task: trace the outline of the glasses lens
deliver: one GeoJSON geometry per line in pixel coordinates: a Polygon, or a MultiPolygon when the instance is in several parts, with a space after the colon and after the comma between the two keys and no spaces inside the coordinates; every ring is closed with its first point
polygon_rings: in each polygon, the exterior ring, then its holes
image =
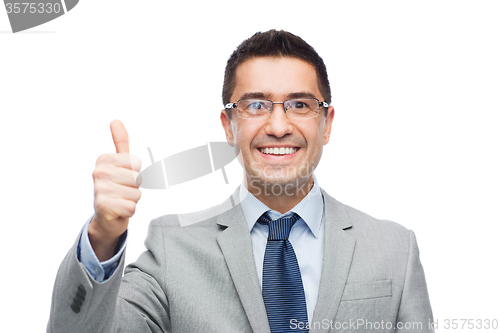
{"type": "Polygon", "coordinates": [[[289,100],[285,101],[285,107],[288,116],[293,117],[316,117],[319,112],[319,104],[318,100],[314,99],[305,98],[303,99],[297,99],[289,100]]]}
{"type": "Polygon", "coordinates": [[[247,99],[245,100],[241,100],[237,103],[237,107],[238,115],[242,118],[256,118],[266,116],[268,116],[272,107],[272,102],[264,100],[252,99],[247,99]]]}

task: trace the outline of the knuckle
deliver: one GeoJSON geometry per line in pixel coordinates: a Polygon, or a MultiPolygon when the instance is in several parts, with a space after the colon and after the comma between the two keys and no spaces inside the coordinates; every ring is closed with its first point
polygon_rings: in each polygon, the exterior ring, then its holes
{"type": "Polygon", "coordinates": [[[142,162],[140,158],[136,156],[136,164],[138,169],[140,170],[142,165],[142,162]]]}
{"type": "Polygon", "coordinates": [[[141,169],[142,163],[141,159],[138,156],[130,154],[129,156],[130,158],[131,166],[133,170],[138,171],[141,169]]]}
{"type": "Polygon", "coordinates": [[[109,201],[104,198],[100,196],[96,196],[95,201],[95,207],[96,211],[101,212],[101,213],[106,211],[107,210],[109,206],[109,201]]]}
{"type": "Polygon", "coordinates": [[[142,183],[142,175],[140,175],[140,173],[136,171],[133,171],[132,177],[133,175],[132,183],[133,181],[133,187],[138,188],[139,188],[141,183],[142,183]]]}
{"type": "Polygon", "coordinates": [[[103,198],[104,197],[109,196],[109,195],[113,190],[111,185],[108,181],[101,179],[97,179],[95,182],[94,187],[94,191],[95,195],[103,198]]]}
{"type": "Polygon", "coordinates": [[[96,163],[96,165],[103,164],[107,163],[109,160],[109,155],[111,154],[100,154],[102,155],[98,156],[96,163]]]}
{"type": "Polygon", "coordinates": [[[105,178],[106,174],[104,170],[101,168],[95,168],[92,174],[94,180],[97,180],[105,178]]]}
{"type": "Polygon", "coordinates": [[[96,166],[96,167],[93,172],[93,175],[94,179],[108,179],[112,172],[111,167],[109,166],[96,166]]]}
{"type": "Polygon", "coordinates": [[[134,215],[136,208],[137,203],[136,205],[136,203],[132,201],[129,205],[128,211],[129,209],[130,216],[134,215]]]}
{"type": "Polygon", "coordinates": [[[102,192],[102,187],[99,182],[95,182],[94,185],[94,195],[95,199],[99,198],[99,197],[102,192]]]}
{"type": "Polygon", "coordinates": [[[93,170],[92,175],[94,180],[100,178],[101,178],[101,170],[98,168],[97,168],[93,170]]]}

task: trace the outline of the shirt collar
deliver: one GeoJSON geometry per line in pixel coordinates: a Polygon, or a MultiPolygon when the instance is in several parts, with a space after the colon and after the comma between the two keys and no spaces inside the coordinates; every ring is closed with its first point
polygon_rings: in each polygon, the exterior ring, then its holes
{"type": "Polygon", "coordinates": [[[264,213],[268,211],[272,219],[291,214],[293,212],[298,214],[312,232],[316,239],[318,236],[323,218],[324,206],[324,201],[316,177],[314,176],[314,182],[313,187],[311,190],[298,204],[289,211],[283,214],[269,208],[248,191],[244,183],[240,186],[239,195],[241,205],[250,233],[259,217],[264,213]]]}

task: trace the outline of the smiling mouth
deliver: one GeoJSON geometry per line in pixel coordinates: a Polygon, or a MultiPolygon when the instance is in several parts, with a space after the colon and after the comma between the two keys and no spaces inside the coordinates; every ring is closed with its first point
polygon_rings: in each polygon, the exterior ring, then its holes
{"type": "Polygon", "coordinates": [[[298,149],[299,148],[295,148],[273,147],[268,147],[266,148],[259,148],[259,151],[264,154],[281,155],[290,155],[295,153],[298,149]]]}

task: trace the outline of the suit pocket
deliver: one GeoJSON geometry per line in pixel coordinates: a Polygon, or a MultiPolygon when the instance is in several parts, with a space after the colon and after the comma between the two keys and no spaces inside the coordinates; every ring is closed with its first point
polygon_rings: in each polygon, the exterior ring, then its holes
{"type": "Polygon", "coordinates": [[[347,284],[344,290],[341,301],[350,301],[355,300],[376,298],[392,296],[392,280],[381,280],[383,281],[369,282],[365,283],[347,284]]]}

